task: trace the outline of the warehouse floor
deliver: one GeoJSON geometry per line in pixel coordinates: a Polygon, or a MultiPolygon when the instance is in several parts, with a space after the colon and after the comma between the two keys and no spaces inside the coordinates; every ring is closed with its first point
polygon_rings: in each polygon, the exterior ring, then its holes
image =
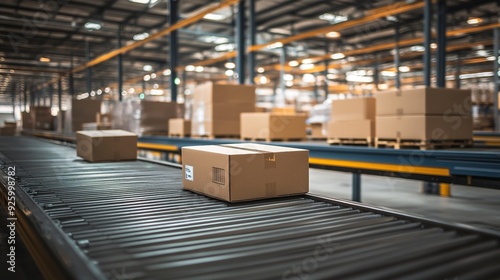
{"type": "MultiPolygon", "coordinates": [[[[363,203],[391,208],[401,211],[441,220],[457,222],[493,229],[500,230],[500,191],[491,189],[452,185],[451,190],[452,197],[441,197],[437,195],[428,195],[421,193],[421,181],[408,180],[378,176],[362,175],[362,191],[361,198],[363,203]]],[[[352,177],[350,173],[339,172],[316,169],[310,169],[310,192],[322,196],[346,199],[351,199],[351,183],[352,177]]]]}

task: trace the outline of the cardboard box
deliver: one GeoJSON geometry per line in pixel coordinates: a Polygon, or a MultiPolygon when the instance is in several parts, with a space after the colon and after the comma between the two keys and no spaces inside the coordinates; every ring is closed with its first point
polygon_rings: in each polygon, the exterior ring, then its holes
{"type": "Polygon", "coordinates": [[[170,102],[145,101],[141,101],[141,112],[139,124],[141,133],[143,135],[167,135],[169,128],[169,121],[170,119],[182,117],[184,114],[184,105],[176,103],[170,102]]]}
{"type": "Polygon", "coordinates": [[[241,139],[250,139],[257,140],[262,139],[268,141],[275,139],[302,139],[306,138],[306,115],[289,115],[269,113],[241,113],[241,139]]]}
{"type": "Polygon", "coordinates": [[[279,114],[292,115],[296,113],[295,108],[296,107],[274,107],[271,112],[275,114],[279,114]]]}
{"type": "Polygon", "coordinates": [[[208,83],[197,86],[194,91],[191,123],[192,121],[191,135],[202,136],[238,136],[240,132],[240,114],[244,112],[254,112],[256,99],[254,86],[238,85],[223,85],[211,83],[208,83]]]}
{"type": "Polygon", "coordinates": [[[101,108],[101,100],[84,99],[82,100],[72,99],[71,111],[72,131],[78,131],[83,129],[82,125],[85,123],[91,123],[96,121],[96,114],[100,112],[101,108]]]}
{"type": "Polygon", "coordinates": [[[328,135],[324,133],[323,124],[324,123],[311,123],[310,125],[311,133],[311,137],[314,138],[324,138],[328,135]]]}
{"type": "Polygon", "coordinates": [[[189,120],[185,120],[181,118],[177,118],[175,119],[170,119],[169,122],[169,133],[167,133],[171,136],[179,136],[183,137],[185,136],[189,136],[191,132],[191,121],[189,120]]]}
{"type": "Polygon", "coordinates": [[[333,100],[332,103],[331,120],[334,121],[361,120],[375,120],[376,110],[376,103],[375,98],[371,97],[365,97],[363,98],[356,98],[340,100],[333,100]]]}
{"type": "Polygon", "coordinates": [[[99,112],[97,113],[96,114],[96,120],[94,120],[98,123],[102,123],[111,124],[113,119],[112,118],[112,114],[103,114],[99,112]]]}
{"type": "Polygon", "coordinates": [[[467,140],[472,139],[473,126],[471,117],[453,116],[444,117],[442,116],[425,116],[381,116],[376,118],[376,136],[380,139],[395,139],[420,140],[449,140],[453,139],[458,140],[467,140]]]}
{"type": "Polygon", "coordinates": [[[412,115],[462,115],[467,116],[471,114],[471,90],[465,90],[438,88],[425,88],[420,88],[397,91],[384,92],[376,95],[377,116],[412,115]]]}
{"type": "Polygon", "coordinates": [[[302,194],[309,192],[309,173],[308,154],[307,150],[256,144],[234,144],[218,146],[212,145],[182,147],[183,169],[183,185],[185,189],[230,202],[243,201],[302,194]]]}
{"type": "Polygon", "coordinates": [[[137,135],[128,131],[120,130],[96,130],[94,131],[79,131],[76,133],[77,149],[77,155],[88,161],[93,162],[115,161],[134,160],[137,158],[137,135]]]}
{"type": "Polygon", "coordinates": [[[26,112],[21,112],[21,116],[22,126],[23,129],[33,129],[33,121],[30,113],[26,112]]]}
{"type": "Polygon", "coordinates": [[[7,126],[5,127],[0,127],[0,136],[14,136],[16,132],[16,127],[11,126],[7,126]]]}
{"type": "Polygon", "coordinates": [[[369,120],[346,120],[344,121],[333,121],[328,123],[328,139],[360,139],[375,138],[375,121],[369,120]]]}
{"type": "Polygon", "coordinates": [[[4,126],[7,127],[17,127],[17,122],[15,121],[4,121],[4,126]]]}

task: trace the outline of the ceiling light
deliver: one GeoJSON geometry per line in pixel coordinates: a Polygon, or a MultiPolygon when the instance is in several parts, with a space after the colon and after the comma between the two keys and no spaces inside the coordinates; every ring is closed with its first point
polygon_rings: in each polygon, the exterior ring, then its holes
{"type": "Polygon", "coordinates": [[[231,62],[226,62],[224,66],[226,67],[224,68],[233,69],[236,67],[235,63],[231,62]]]}
{"type": "Polygon", "coordinates": [[[331,74],[327,74],[327,78],[331,80],[336,79],[340,78],[339,77],[337,74],[333,74],[329,73],[331,74]]]}
{"type": "Polygon", "coordinates": [[[159,84],[155,83],[153,86],[154,89],[158,89],[159,88],[159,84]]]}
{"type": "Polygon", "coordinates": [[[349,82],[354,82],[365,83],[369,83],[373,82],[373,77],[365,76],[349,75],[351,76],[347,76],[346,79],[349,82]]]}
{"type": "Polygon", "coordinates": [[[431,43],[430,47],[433,49],[436,49],[437,48],[437,44],[435,43],[431,43]]]}
{"type": "Polygon", "coordinates": [[[202,66],[196,66],[195,71],[199,73],[204,71],[204,67],[202,66]]]}
{"type": "Polygon", "coordinates": [[[160,0],[128,0],[131,2],[141,4],[150,4],[152,5],[159,1],[160,0]]]}
{"type": "Polygon", "coordinates": [[[495,56],[490,56],[485,59],[489,61],[494,61],[495,60],[495,56]]]}
{"type": "Polygon", "coordinates": [[[266,76],[260,76],[259,79],[259,83],[262,84],[266,84],[270,81],[269,80],[266,76]]]}
{"type": "Polygon", "coordinates": [[[109,93],[111,90],[111,88],[110,87],[106,87],[104,90],[105,93],[109,93]]]}
{"type": "Polygon", "coordinates": [[[96,95],[96,92],[95,91],[91,91],[90,93],[90,97],[91,95],[92,97],[96,95]]]}
{"type": "Polygon", "coordinates": [[[390,77],[395,77],[397,75],[396,72],[390,71],[381,71],[381,75],[383,76],[390,77]]]}
{"type": "Polygon", "coordinates": [[[300,70],[309,70],[314,68],[314,64],[310,64],[311,63],[307,64],[301,64],[299,67],[300,70]]]}
{"type": "Polygon", "coordinates": [[[316,79],[314,75],[312,74],[304,74],[302,78],[302,81],[306,83],[312,83],[316,81],[316,79]]]}
{"type": "Polygon", "coordinates": [[[164,91],[160,89],[154,89],[150,90],[150,95],[163,95],[164,91]]]}
{"type": "Polygon", "coordinates": [[[224,37],[214,36],[201,36],[199,39],[204,42],[208,43],[219,44],[228,43],[229,41],[229,39],[224,37]]]}
{"type": "Polygon", "coordinates": [[[137,34],[133,36],[133,40],[138,41],[144,40],[145,39],[149,37],[149,33],[145,32],[143,33],[137,34]]]}
{"type": "Polygon", "coordinates": [[[234,75],[234,71],[230,69],[229,69],[225,71],[225,75],[229,77],[233,76],[234,75]]]}
{"type": "Polygon", "coordinates": [[[39,61],[42,62],[43,62],[47,63],[51,61],[51,59],[47,57],[40,57],[39,61]]]}
{"type": "Polygon", "coordinates": [[[145,80],[143,81],[148,81],[152,78],[151,77],[150,75],[145,75],[143,79],[145,80]]]}
{"type": "Polygon", "coordinates": [[[272,43],[266,46],[267,49],[274,49],[283,47],[283,43],[279,42],[274,42],[276,43],[272,43]]]}
{"type": "Polygon", "coordinates": [[[460,79],[478,78],[487,77],[491,77],[493,76],[493,72],[478,72],[480,73],[465,74],[459,75],[460,79]]]}
{"type": "Polygon", "coordinates": [[[294,80],[294,76],[291,74],[285,74],[283,78],[285,81],[292,81],[294,80]]]}
{"type": "Polygon", "coordinates": [[[313,62],[313,60],[311,59],[303,59],[302,62],[304,64],[312,64],[313,62]]]}
{"type": "Polygon", "coordinates": [[[480,23],[484,20],[482,18],[474,17],[470,17],[467,19],[467,23],[470,25],[475,25],[480,23]]]}
{"type": "Polygon", "coordinates": [[[345,55],[342,53],[336,53],[331,55],[331,59],[335,59],[333,60],[345,58],[345,55]]]}
{"type": "Polygon", "coordinates": [[[151,76],[152,79],[155,79],[157,77],[156,73],[152,73],[151,76]]]}
{"type": "Polygon", "coordinates": [[[412,46],[410,49],[411,51],[416,52],[423,52],[425,51],[425,47],[420,45],[415,45],[417,46],[412,46]]]}
{"type": "Polygon", "coordinates": [[[196,70],[196,67],[193,65],[189,65],[185,67],[185,70],[188,72],[192,72],[196,70]]]}
{"type": "Polygon", "coordinates": [[[92,22],[88,21],[90,22],[85,23],[84,27],[88,30],[92,31],[93,30],[100,30],[102,28],[102,24],[101,24],[97,22],[92,22]]]}
{"type": "Polygon", "coordinates": [[[287,87],[292,87],[294,84],[294,82],[292,81],[286,81],[285,84],[287,87]]]}
{"type": "Polygon", "coordinates": [[[174,82],[176,85],[180,85],[181,81],[180,78],[176,77],[178,78],[175,78],[174,82]]]}
{"type": "Polygon", "coordinates": [[[348,20],[348,17],[343,15],[336,15],[329,13],[325,13],[321,15],[320,14],[319,19],[327,21],[333,24],[334,24],[346,21],[348,20]]]}
{"type": "Polygon", "coordinates": [[[337,38],[341,37],[341,34],[339,32],[335,31],[332,31],[327,33],[324,35],[328,38],[337,38]]]}
{"type": "Polygon", "coordinates": [[[410,71],[410,67],[406,66],[400,66],[399,69],[400,72],[408,72],[410,71]]]}
{"type": "Polygon", "coordinates": [[[259,67],[257,70],[258,73],[264,73],[265,71],[266,70],[262,67],[259,67]]]}
{"type": "Polygon", "coordinates": [[[298,61],[294,60],[289,62],[289,66],[294,67],[300,66],[299,65],[300,63],[298,61]]]}
{"type": "Polygon", "coordinates": [[[394,22],[398,22],[398,18],[396,16],[390,15],[388,16],[386,16],[386,20],[389,21],[394,22]]]}
{"type": "Polygon", "coordinates": [[[147,72],[152,71],[153,67],[150,65],[144,65],[143,68],[143,70],[147,72]]]}
{"type": "Polygon", "coordinates": [[[229,43],[227,44],[222,44],[215,46],[215,51],[223,52],[224,51],[230,51],[234,50],[235,46],[234,44],[229,43]]]}
{"type": "Polygon", "coordinates": [[[163,71],[163,75],[166,76],[172,75],[171,74],[171,70],[170,69],[166,69],[163,71]]]}
{"type": "Polygon", "coordinates": [[[96,95],[101,95],[102,94],[102,90],[100,89],[98,89],[96,93],[98,94],[96,95]]]}
{"type": "Polygon", "coordinates": [[[4,57],[0,57],[0,61],[5,61],[5,58],[4,57]]]}
{"type": "Polygon", "coordinates": [[[10,69],[9,73],[10,72],[11,73],[15,73],[15,70],[14,69],[10,69]]]}
{"type": "Polygon", "coordinates": [[[130,88],[128,91],[128,93],[132,94],[136,91],[135,90],[134,88],[130,88]]]}
{"type": "Polygon", "coordinates": [[[478,56],[488,57],[489,55],[487,51],[485,50],[478,50],[477,53],[478,56]]]}
{"type": "Polygon", "coordinates": [[[228,16],[223,14],[213,13],[208,13],[210,14],[206,14],[203,18],[209,20],[217,21],[221,21],[227,18],[228,16]]]}

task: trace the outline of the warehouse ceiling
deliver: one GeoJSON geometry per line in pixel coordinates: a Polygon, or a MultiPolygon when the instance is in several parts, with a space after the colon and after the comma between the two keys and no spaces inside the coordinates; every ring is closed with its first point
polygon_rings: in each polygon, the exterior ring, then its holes
{"type": "MultiPolygon", "coordinates": [[[[169,13],[167,0],[2,0],[0,6],[0,102],[10,102],[11,95],[38,90],[49,91],[58,87],[57,78],[61,77],[64,94],[68,93],[68,74],[70,70],[118,47],[118,37],[120,33],[122,46],[137,42],[168,27],[169,13]]],[[[260,45],[334,25],[343,26],[337,33],[316,34],[287,43],[287,73],[299,75],[312,73],[331,83],[347,84],[367,82],[347,79],[346,72],[360,71],[373,72],[374,67],[389,72],[394,70],[394,52],[395,30],[399,26],[401,63],[406,68],[402,76],[403,83],[421,84],[423,31],[423,7],[367,21],[362,20],[374,14],[386,13],[393,4],[410,5],[421,1],[289,0],[256,0],[256,15],[257,44],[260,45]],[[293,59],[302,64],[314,64],[309,67],[288,66],[293,59]],[[347,57],[332,59],[331,54],[345,53],[347,57]]],[[[458,0],[448,2],[447,29],[455,32],[447,38],[449,76],[453,74],[456,62],[460,60],[462,74],[492,71],[493,28],[499,24],[499,0],[458,0]]],[[[212,79],[229,80],[224,64],[235,60],[230,52],[234,49],[235,37],[236,5],[216,11],[179,31],[179,66],[204,65],[204,69],[194,68],[183,77],[195,81],[212,79]],[[213,60],[226,54],[226,58],[213,60]]],[[[124,81],[126,87],[140,86],[145,74],[160,73],[169,67],[168,55],[169,45],[166,35],[123,54],[124,81]]],[[[93,90],[109,87],[116,92],[118,73],[118,58],[114,57],[93,67],[74,73],[75,90],[77,94],[87,91],[85,80],[90,71],[93,90]]],[[[279,76],[281,48],[267,48],[257,49],[257,66],[272,81],[267,85],[275,85],[279,76]]],[[[181,19],[189,18],[220,1],[198,0],[183,0],[178,2],[181,19]]],[[[152,82],[167,87],[169,77],[159,74],[152,82]]]]}

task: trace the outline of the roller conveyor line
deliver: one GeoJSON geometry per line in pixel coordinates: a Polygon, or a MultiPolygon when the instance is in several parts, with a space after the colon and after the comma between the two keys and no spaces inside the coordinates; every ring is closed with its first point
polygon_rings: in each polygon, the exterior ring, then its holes
{"type": "MultiPolygon", "coordinates": [[[[230,204],[182,190],[181,171],[176,167],[141,161],[91,164],[77,158],[73,148],[24,137],[0,137],[0,159],[3,171],[8,166],[15,166],[17,179],[16,202],[19,234],[27,244],[46,278],[53,279],[306,279],[500,279],[500,234],[463,225],[440,222],[375,208],[356,203],[307,195],[254,202],[230,204]]],[[[2,203],[5,204],[5,188],[2,187],[2,203]]],[[[4,173],[1,184],[6,185],[4,173]]]]}

